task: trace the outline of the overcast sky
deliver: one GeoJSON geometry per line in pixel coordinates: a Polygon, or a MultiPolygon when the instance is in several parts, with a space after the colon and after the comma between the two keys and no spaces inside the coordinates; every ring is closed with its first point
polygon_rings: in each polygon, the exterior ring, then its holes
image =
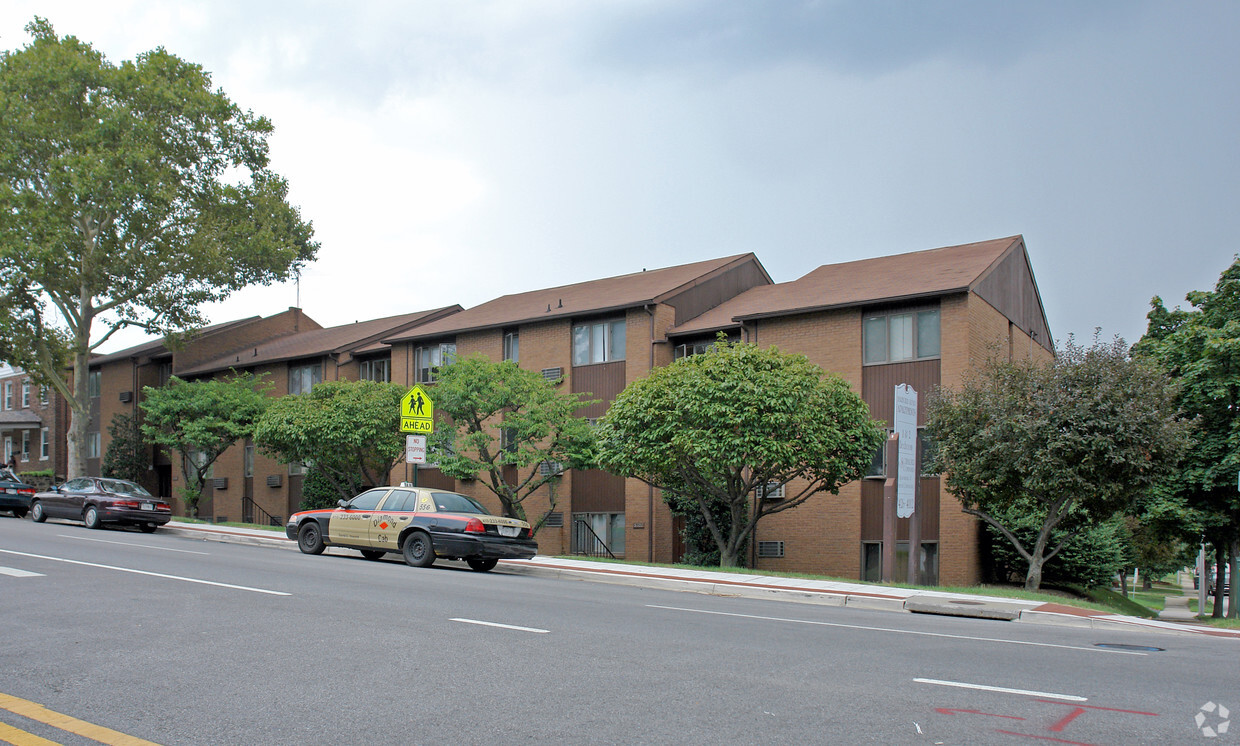
{"type": "MultiPolygon", "coordinates": [[[[24,26],[36,13],[118,62],[158,46],[203,66],[235,103],[273,120],[272,161],[322,245],[318,260],[303,273],[299,303],[324,326],[459,303],[467,308],[501,295],[753,251],[776,282],[791,281],[824,264],[1024,234],[1053,335],[1141,337],[1151,296],[1177,306],[1191,289],[1210,289],[1235,256],[1240,189],[1240,2],[914,2],[703,0],[356,2],[9,0],[0,5],[0,49],[26,45],[24,26]]],[[[247,290],[208,312],[213,322],[278,312],[298,301],[292,284],[247,290]]],[[[108,351],[137,343],[138,335],[108,341],[108,351]]]]}

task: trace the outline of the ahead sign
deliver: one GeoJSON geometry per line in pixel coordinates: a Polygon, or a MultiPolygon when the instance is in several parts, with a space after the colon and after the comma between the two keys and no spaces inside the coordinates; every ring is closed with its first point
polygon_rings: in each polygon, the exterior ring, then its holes
{"type": "Polygon", "coordinates": [[[434,412],[433,402],[420,385],[415,385],[401,400],[401,418],[400,431],[407,433],[417,433],[428,434],[433,432],[434,428],[433,416],[434,412]]]}

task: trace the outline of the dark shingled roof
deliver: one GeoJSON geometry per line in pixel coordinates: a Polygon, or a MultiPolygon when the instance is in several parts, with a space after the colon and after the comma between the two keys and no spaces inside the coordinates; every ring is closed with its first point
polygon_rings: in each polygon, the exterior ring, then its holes
{"type": "Polygon", "coordinates": [[[450,313],[460,306],[451,306],[302,332],[285,335],[244,350],[225,355],[179,372],[180,376],[199,375],[243,366],[248,367],[256,365],[344,352],[355,352],[390,334],[407,330],[429,319],[433,319],[444,313],[450,313]]]}
{"type": "Polygon", "coordinates": [[[669,330],[669,335],[700,334],[739,326],[741,321],[789,315],[814,311],[963,292],[974,286],[1015,246],[1024,244],[1020,235],[994,240],[822,266],[795,281],[753,288],[687,322],[669,330]]]}
{"type": "MultiPolygon", "coordinates": [[[[123,350],[94,357],[90,361],[92,365],[103,364],[135,357],[152,356],[171,352],[166,346],[164,337],[160,337],[123,350]]],[[[233,327],[261,319],[260,315],[209,325],[198,329],[193,333],[193,337],[199,338],[221,332],[233,327]]]]}
{"type": "Polygon", "coordinates": [[[578,317],[584,314],[614,311],[659,302],[710,276],[749,261],[757,261],[753,253],[748,253],[682,265],[504,296],[416,328],[413,332],[384,338],[388,342],[404,341],[560,318],[578,317]]]}

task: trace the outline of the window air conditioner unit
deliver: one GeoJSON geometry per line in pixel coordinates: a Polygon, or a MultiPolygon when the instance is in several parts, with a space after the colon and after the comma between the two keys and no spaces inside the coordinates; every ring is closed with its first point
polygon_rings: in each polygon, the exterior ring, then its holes
{"type": "Polygon", "coordinates": [[[551,368],[542,369],[541,373],[544,378],[549,381],[556,381],[563,377],[563,369],[560,367],[555,367],[551,368]]]}
{"type": "Polygon", "coordinates": [[[539,463],[539,476],[544,477],[558,476],[564,473],[563,465],[559,462],[547,461],[539,463]]]}
{"type": "Polygon", "coordinates": [[[758,541],[758,558],[782,558],[785,556],[784,551],[784,541],[758,541]]]}
{"type": "Polygon", "coordinates": [[[266,476],[266,483],[268,487],[282,487],[282,475],[278,474],[274,474],[266,476]]]}
{"type": "Polygon", "coordinates": [[[220,477],[213,480],[214,489],[219,490],[226,490],[228,487],[228,477],[220,477]]]}
{"type": "Polygon", "coordinates": [[[120,402],[127,403],[133,400],[133,391],[121,391],[119,394],[119,398],[120,402]]]}

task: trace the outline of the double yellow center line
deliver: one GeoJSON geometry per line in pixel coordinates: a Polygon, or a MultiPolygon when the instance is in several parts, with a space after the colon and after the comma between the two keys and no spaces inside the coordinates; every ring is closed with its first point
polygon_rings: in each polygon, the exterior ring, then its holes
{"type": "MultiPolygon", "coordinates": [[[[111,746],[159,746],[152,742],[138,738],[101,726],[50,710],[37,703],[0,693],[0,708],[23,717],[111,746]]],[[[16,746],[54,746],[55,742],[48,740],[6,724],[0,722],[0,740],[16,746]]]]}

